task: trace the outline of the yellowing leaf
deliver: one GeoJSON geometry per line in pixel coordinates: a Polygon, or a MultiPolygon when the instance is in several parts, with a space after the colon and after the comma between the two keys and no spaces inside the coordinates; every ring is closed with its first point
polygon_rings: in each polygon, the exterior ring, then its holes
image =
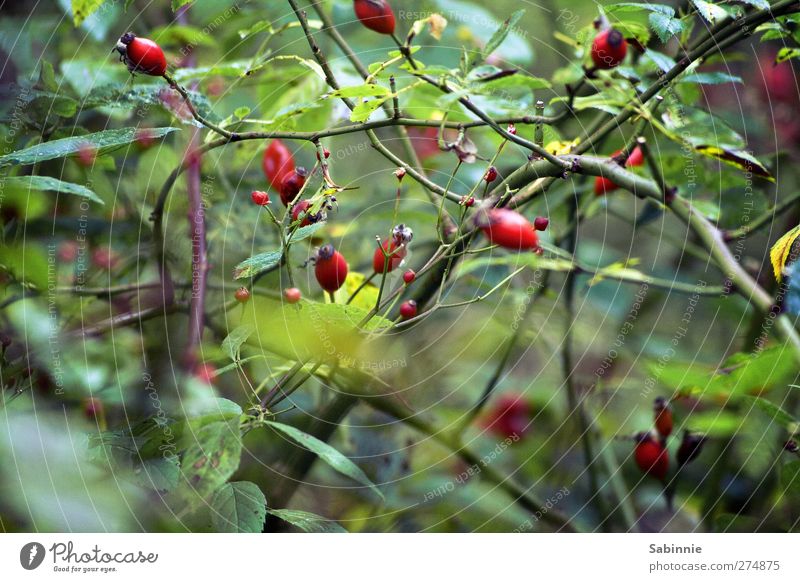
{"type": "MultiPolygon", "coordinates": [[[[363,274],[356,272],[350,272],[347,276],[343,287],[336,293],[337,302],[345,303],[359,287],[361,287],[366,278],[363,274]]],[[[372,309],[376,304],[378,293],[378,287],[371,283],[365,285],[359,292],[357,296],[352,300],[351,305],[368,310],[372,309]]],[[[381,279],[375,278],[379,281],[381,279]]]]}
{"type": "Polygon", "coordinates": [[[570,153],[574,147],[580,143],[580,138],[577,138],[572,141],[551,141],[544,146],[546,150],[554,155],[562,155],[570,153]]]}
{"type": "Polygon", "coordinates": [[[789,257],[794,243],[800,235],[800,224],[782,236],[773,246],[770,252],[770,259],[773,267],[776,280],[780,281],[782,278],[782,273],[789,257]]]}
{"type": "Polygon", "coordinates": [[[768,169],[754,157],[742,149],[728,148],[725,149],[711,145],[698,145],[694,148],[701,154],[718,159],[741,170],[752,172],[754,174],[767,179],[773,182],[775,181],[768,169]]]}
{"type": "Polygon", "coordinates": [[[72,0],[71,4],[73,15],[73,20],[76,27],[81,25],[85,19],[97,10],[103,4],[105,0],[72,0]]]}

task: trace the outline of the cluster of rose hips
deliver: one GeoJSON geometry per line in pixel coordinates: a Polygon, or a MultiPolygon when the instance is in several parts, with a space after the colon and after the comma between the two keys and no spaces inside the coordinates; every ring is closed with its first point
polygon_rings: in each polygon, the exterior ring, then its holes
{"type": "MultiPolygon", "coordinates": [[[[638,433],[635,437],[634,459],[640,470],[645,474],[653,477],[666,484],[666,480],[669,469],[669,454],[667,448],[667,441],[673,431],[673,417],[670,404],[664,397],[659,397],[654,400],[654,425],[655,433],[651,431],[638,433]]],[[[679,469],[693,460],[699,455],[706,440],[705,436],[685,430],[676,456],[679,469]]]]}
{"type": "MultiPolygon", "coordinates": [[[[307,200],[296,201],[309,176],[304,168],[296,166],[292,152],[281,140],[275,139],[266,147],[262,161],[263,171],[272,189],[278,192],[282,203],[290,208],[293,221],[304,227],[327,218],[323,211],[310,215],[311,202],[307,200]]],[[[549,220],[539,216],[532,225],[524,216],[510,209],[494,208],[480,211],[475,223],[491,243],[507,249],[518,251],[529,250],[542,254],[537,232],[546,230],[549,220]]],[[[129,31],[121,36],[115,48],[131,73],[140,73],[155,76],[166,76],[166,59],[160,47],[151,40],[137,37],[129,31]]],[[[345,257],[330,244],[325,244],[312,256],[317,281],[323,290],[333,293],[344,285],[349,269],[345,257]]],[[[400,224],[393,231],[391,238],[383,241],[373,256],[373,269],[376,274],[385,274],[397,268],[406,258],[408,245],[413,235],[410,228],[400,224]]],[[[395,30],[395,16],[389,3],[384,0],[354,0],[354,12],[364,26],[381,34],[393,35],[395,30]]],[[[411,319],[417,315],[417,305],[412,299],[400,305],[401,319],[411,319]]],[[[271,203],[269,192],[252,191],[251,198],[256,205],[266,206],[271,203]]],[[[300,290],[293,288],[283,291],[287,302],[294,303],[300,300],[300,290]]],[[[235,300],[244,303],[250,299],[250,290],[243,286],[235,294],[235,300]]],[[[489,184],[498,178],[497,168],[490,166],[483,178],[489,184]]],[[[403,276],[404,283],[409,286],[417,276],[409,269],[403,276]]],[[[605,40],[609,47],[618,47],[614,37],[605,40]]],[[[473,206],[474,198],[463,201],[464,206],[473,206]]],[[[516,128],[509,126],[508,132],[516,133],[516,128]]],[[[325,149],[323,155],[327,158],[331,153],[325,149]]],[[[331,197],[328,208],[335,199],[331,197]]]]}
{"type": "MultiPolygon", "coordinates": [[[[269,184],[280,193],[281,201],[290,208],[293,221],[305,226],[327,218],[324,212],[309,214],[310,200],[294,201],[307,181],[308,174],[304,169],[296,167],[292,152],[279,140],[275,138],[265,150],[262,163],[263,170],[269,184]]],[[[550,221],[544,217],[537,217],[533,224],[514,210],[493,208],[480,213],[475,222],[491,243],[515,251],[531,250],[541,254],[537,232],[546,230],[550,221]]],[[[348,263],[344,256],[330,244],[325,244],[308,260],[315,265],[315,276],[321,289],[333,294],[344,285],[349,271],[348,263]]],[[[391,236],[381,242],[374,252],[372,266],[375,275],[384,275],[397,269],[407,257],[408,246],[413,237],[413,231],[407,225],[401,224],[394,227],[391,236]]],[[[407,320],[417,316],[417,305],[415,301],[409,300],[401,304],[399,311],[402,320],[407,320]]],[[[251,198],[256,205],[265,206],[271,203],[269,193],[262,191],[254,191],[251,198]]],[[[283,293],[289,303],[299,301],[300,291],[294,288],[283,293]]],[[[496,168],[490,166],[483,178],[488,184],[497,179],[498,175],[496,168]]],[[[414,270],[407,270],[403,275],[404,284],[409,285],[417,278],[414,270]]],[[[246,302],[250,295],[246,287],[237,291],[236,300],[246,302]]],[[[405,171],[401,169],[396,174],[399,180],[403,178],[405,171]]],[[[328,150],[323,150],[325,158],[329,156],[328,150]]],[[[473,205],[465,202],[466,207],[473,205]]]]}

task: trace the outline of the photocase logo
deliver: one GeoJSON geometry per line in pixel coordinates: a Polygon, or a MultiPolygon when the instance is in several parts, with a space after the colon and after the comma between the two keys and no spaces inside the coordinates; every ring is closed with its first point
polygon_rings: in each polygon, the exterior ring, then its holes
{"type": "Polygon", "coordinates": [[[37,542],[30,542],[23,546],[20,552],[20,562],[23,568],[27,570],[33,570],[41,565],[45,557],[46,552],[44,546],[37,542]]]}

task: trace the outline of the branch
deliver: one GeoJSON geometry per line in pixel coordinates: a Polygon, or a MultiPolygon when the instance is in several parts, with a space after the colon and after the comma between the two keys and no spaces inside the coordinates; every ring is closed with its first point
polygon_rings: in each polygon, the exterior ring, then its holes
{"type": "Polygon", "coordinates": [[[728,242],[738,239],[748,237],[767,224],[771,224],[774,219],[779,215],[796,204],[800,198],[800,192],[790,195],[771,209],[755,219],[736,229],[728,230],[723,231],[723,239],[728,242]]]}

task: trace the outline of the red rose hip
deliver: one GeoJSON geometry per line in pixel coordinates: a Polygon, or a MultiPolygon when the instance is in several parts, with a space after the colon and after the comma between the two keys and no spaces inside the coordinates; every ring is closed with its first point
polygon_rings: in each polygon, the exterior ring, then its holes
{"type": "Polygon", "coordinates": [[[254,203],[259,206],[265,206],[270,204],[270,199],[268,193],[263,191],[253,191],[251,194],[251,198],[254,203]]]}
{"type": "Polygon", "coordinates": [[[287,207],[298,195],[303,188],[305,184],[308,174],[305,168],[299,167],[291,173],[284,175],[280,185],[279,192],[281,200],[287,207]]]}
{"type": "Polygon", "coordinates": [[[610,69],[619,65],[624,59],[627,53],[627,42],[620,31],[612,28],[601,32],[594,39],[591,49],[591,58],[596,68],[601,69],[610,69]]]}
{"type": "Polygon", "coordinates": [[[149,39],[137,37],[130,31],[121,36],[117,43],[115,50],[120,53],[120,60],[124,62],[131,73],[141,73],[154,76],[162,76],[166,73],[167,65],[166,59],[162,49],[156,43],[149,39]]]}
{"type": "Polygon", "coordinates": [[[334,292],[340,288],[345,282],[348,272],[348,266],[346,261],[342,254],[335,250],[332,244],[325,244],[318,252],[316,257],[315,274],[317,280],[319,284],[325,291],[334,292]]]}
{"type": "Polygon", "coordinates": [[[654,402],[654,423],[657,431],[662,438],[665,439],[672,433],[673,427],[673,421],[672,412],[666,399],[662,397],[657,397],[654,402]]]}
{"type": "Polygon", "coordinates": [[[288,288],[283,291],[283,296],[287,303],[292,304],[296,304],[301,300],[302,296],[300,289],[296,288],[288,288]]]}
{"type": "Polygon", "coordinates": [[[386,0],[354,0],[354,10],[357,17],[365,27],[378,33],[390,35],[394,33],[395,29],[395,16],[391,7],[386,0]]]}
{"type": "Polygon", "coordinates": [[[295,163],[292,153],[284,143],[279,138],[271,141],[270,145],[265,149],[262,161],[262,168],[266,178],[274,190],[279,190],[283,179],[287,175],[295,171],[295,163]]]}
{"type": "Polygon", "coordinates": [[[528,220],[517,212],[507,209],[492,209],[479,219],[478,224],[490,242],[511,250],[532,250],[538,248],[538,237],[534,228],[528,220]]]}
{"type": "Polygon", "coordinates": [[[642,472],[663,481],[665,480],[669,465],[668,453],[666,448],[660,443],[654,439],[650,433],[640,433],[637,437],[637,443],[634,451],[634,455],[637,465],[642,472]]]}
{"type": "Polygon", "coordinates": [[[387,240],[382,243],[382,248],[387,254],[391,254],[387,262],[380,248],[376,248],[373,257],[373,269],[375,273],[379,274],[391,272],[401,264],[406,255],[406,249],[404,245],[400,245],[394,240],[387,240]]]}
{"type": "Polygon", "coordinates": [[[412,300],[408,300],[401,305],[399,310],[401,318],[405,320],[411,319],[417,315],[418,307],[416,301],[412,300]]]}
{"type": "Polygon", "coordinates": [[[545,217],[537,217],[534,221],[534,226],[535,230],[540,231],[544,231],[548,228],[549,224],[549,219],[545,217]]]}
{"type": "Polygon", "coordinates": [[[235,300],[240,303],[246,303],[250,298],[251,294],[249,290],[245,287],[241,287],[234,293],[235,300]]]}

